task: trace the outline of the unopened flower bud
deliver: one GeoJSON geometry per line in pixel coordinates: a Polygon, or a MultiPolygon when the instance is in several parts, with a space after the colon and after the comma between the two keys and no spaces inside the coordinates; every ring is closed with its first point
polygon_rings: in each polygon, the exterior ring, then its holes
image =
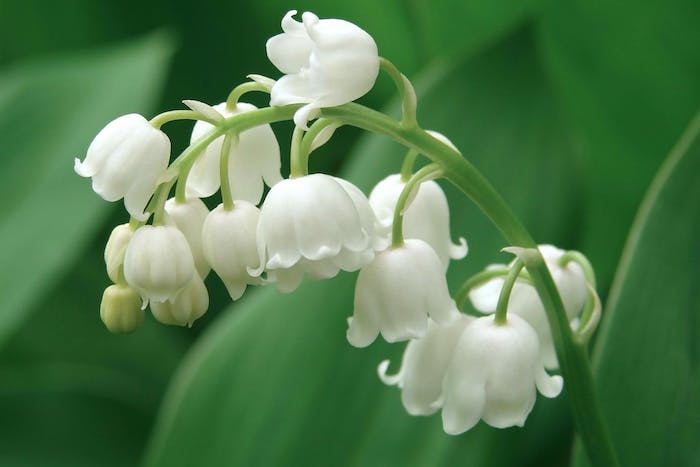
{"type": "Polygon", "coordinates": [[[151,302],[150,305],[153,316],[161,323],[171,325],[186,326],[192,326],[193,322],[200,317],[207,311],[209,304],[209,296],[205,285],[199,275],[195,274],[190,281],[181,292],[177,295],[173,301],[159,302],[151,302]]]}
{"type": "Polygon", "coordinates": [[[104,258],[108,275],[112,282],[116,283],[120,282],[119,277],[119,272],[123,265],[124,258],[126,247],[128,243],[133,235],[134,231],[128,223],[116,226],[112,231],[106,245],[104,253],[104,258]]]}
{"type": "Polygon", "coordinates": [[[144,313],[141,309],[141,299],[138,293],[128,286],[119,284],[115,284],[108,287],[104,292],[100,307],[100,315],[101,319],[109,331],[116,334],[124,334],[131,333],[143,323],[144,317],[144,313]]]}

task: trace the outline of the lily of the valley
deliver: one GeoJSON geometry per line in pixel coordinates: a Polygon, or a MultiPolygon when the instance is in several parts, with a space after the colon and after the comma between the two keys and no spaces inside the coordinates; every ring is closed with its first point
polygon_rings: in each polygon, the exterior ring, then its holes
{"type": "Polygon", "coordinates": [[[534,405],[537,390],[546,397],[557,397],[563,386],[563,379],[559,375],[551,376],[546,373],[541,361],[537,334],[527,322],[518,316],[509,314],[506,323],[501,324],[494,322],[494,316],[481,317],[468,324],[460,336],[443,380],[443,397],[442,412],[443,428],[446,433],[456,435],[469,430],[481,419],[493,427],[500,428],[523,425],[534,405]]]}
{"type": "Polygon", "coordinates": [[[202,232],[203,251],[205,258],[224,283],[232,299],[237,300],[242,296],[246,289],[247,285],[258,284],[262,282],[260,278],[252,276],[247,270],[258,268],[260,264],[258,253],[256,231],[260,212],[257,207],[244,200],[236,200],[232,209],[228,210],[221,204],[209,213],[203,225],[202,232]]]}
{"type": "Polygon", "coordinates": [[[136,114],[129,114],[120,117],[106,125],[97,135],[89,146],[84,161],[75,158],[74,171],[82,177],[91,177],[93,190],[105,200],[114,201],[124,198],[125,207],[132,217],[143,222],[149,217],[144,210],[156,187],[159,179],[166,171],[170,155],[170,140],[163,132],[153,127],[143,116],[136,114]]]}
{"type": "MultiPolygon", "coordinates": [[[[241,132],[233,141],[229,150],[229,163],[227,172],[231,188],[231,194],[234,199],[245,200],[257,205],[260,201],[264,190],[264,183],[271,187],[281,180],[280,169],[280,149],[275,135],[270,125],[260,125],[241,132]]],[[[194,163],[187,180],[188,193],[198,197],[207,197],[213,195],[221,186],[220,163],[224,136],[221,136],[208,145],[204,153],[194,163]]],[[[239,102],[233,107],[228,107],[226,103],[216,105],[212,108],[224,117],[229,117],[257,109],[253,105],[239,102]]],[[[214,128],[210,123],[199,121],[194,126],[191,137],[191,145],[214,128]]]]}
{"type": "Polygon", "coordinates": [[[124,261],[124,276],[128,284],[143,297],[145,308],[145,302],[150,301],[155,302],[174,301],[179,292],[189,283],[195,273],[194,260],[188,243],[182,232],[174,226],[154,226],[146,225],[136,230],[127,246],[124,261]]]}
{"type": "Polygon", "coordinates": [[[284,180],[270,190],[261,208],[257,231],[259,267],[250,269],[251,275],[258,276],[266,270],[268,279],[275,282],[278,291],[289,292],[295,289],[307,273],[311,279],[323,279],[335,276],[339,270],[352,271],[359,269],[374,258],[374,217],[368,217],[370,210],[366,198],[357,196],[358,190],[352,194],[336,178],[323,174],[313,174],[284,180]]]}
{"type": "Polygon", "coordinates": [[[391,375],[386,374],[389,364],[389,360],[382,361],[378,368],[379,377],[385,384],[398,386],[401,390],[401,400],[407,412],[412,415],[429,415],[439,410],[442,399],[443,380],[458,340],[465,328],[474,318],[460,313],[458,319],[443,325],[438,325],[430,320],[425,334],[422,338],[411,340],[404,351],[400,369],[397,374],[391,375]]]}
{"type": "MultiPolygon", "coordinates": [[[[459,238],[459,244],[454,244],[450,238],[449,209],[446,197],[443,191],[435,181],[430,180],[421,183],[416,193],[406,209],[403,218],[403,233],[405,238],[421,239],[430,245],[435,251],[446,269],[449,264],[450,259],[461,259],[466,256],[468,249],[467,244],[464,238],[459,238]]],[[[369,197],[369,201],[378,219],[382,236],[386,238],[390,238],[396,204],[402,191],[406,185],[399,174],[393,174],[380,181],[372,190],[369,197]]]]}
{"type": "Polygon", "coordinates": [[[153,316],[160,322],[164,324],[182,326],[191,326],[194,321],[199,318],[207,311],[209,304],[209,297],[207,289],[202,279],[198,274],[194,274],[189,282],[177,295],[172,301],[159,302],[151,301],[150,306],[153,316]]]}
{"type": "Polygon", "coordinates": [[[379,59],[377,45],[369,34],[357,26],[347,21],[338,19],[320,19],[310,11],[302,13],[302,22],[294,21],[295,10],[291,10],[283,18],[281,24],[284,32],[268,40],[266,46],[267,54],[271,62],[285,75],[272,86],[270,105],[277,106],[298,103],[306,104],[295,113],[294,120],[297,127],[306,128],[307,122],[315,117],[319,109],[341,105],[352,101],[364,95],[373,87],[379,72],[379,59]]]}
{"type": "MultiPolygon", "coordinates": [[[[538,248],[543,257],[561,297],[570,323],[575,323],[586,302],[588,293],[588,285],[582,268],[574,262],[570,262],[565,266],[559,265],[559,259],[564,255],[565,251],[551,245],[540,245],[538,248]]],[[[513,287],[507,308],[509,315],[514,314],[526,320],[536,330],[539,340],[542,360],[546,368],[551,369],[559,368],[547,316],[541,301],[534,287],[528,283],[519,280],[513,287]]],[[[503,284],[503,278],[495,278],[471,290],[469,297],[474,307],[484,313],[494,313],[503,284]]],[[[504,265],[491,265],[490,268],[499,267],[507,267],[504,265]]]]}
{"type": "Polygon", "coordinates": [[[449,322],[460,316],[454,301],[449,295],[443,266],[434,250],[424,241],[417,239],[408,239],[400,246],[393,246],[377,253],[373,261],[360,270],[355,289],[353,316],[349,320],[347,338],[351,345],[358,347],[366,347],[374,341],[379,333],[389,342],[394,342],[422,337],[427,332],[429,317],[440,325],[449,322]]]}
{"type": "Polygon", "coordinates": [[[199,275],[202,279],[206,278],[210,270],[210,266],[204,257],[202,245],[202,226],[209,212],[208,208],[200,199],[193,197],[189,197],[184,202],[180,202],[175,198],[168,199],[164,207],[168,215],[169,219],[184,235],[189,245],[195,264],[196,269],[199,275]]]}

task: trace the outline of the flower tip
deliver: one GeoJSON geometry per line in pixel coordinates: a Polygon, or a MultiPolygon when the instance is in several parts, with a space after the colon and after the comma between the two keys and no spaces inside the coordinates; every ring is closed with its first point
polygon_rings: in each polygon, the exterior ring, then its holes
{"type": "Polygon", "coordinates": [[[250,75],[245,76],[252,81],[267,87],[270,88],[276,83],[276,80],[267,77],[262,75],[256,74],[248,74],[250,75]]]}
{"type": "Polygon", "coordinates": [[[450,244],[449,250],[449,254],[450,258],[456,260],[460,260],[467,256],[468,250],[468,245],[464,237],[459,237],[459,244],[450,244]]]}
{"type": "Polygon", "coordinates": [[[224,120],[224,117],[213,107],[201,101],[185,99],[181,102],[192,110],[201,114],[205,117],[216,122],[220,122],[224,120]]]}
{"type": "Polygon", "coordinates": [[[93,173],[92,173],[86,168],[85,164],[82,163],[79,158],[76,157],[74,160],[74,170],[79,176],[84,177],[90,177],[95,174],[93,173]]]}
{"type": "Polygon", "coordinates": [[[401,371],[393,375],[388,375],[387,372],[390,362],[388,359],[380,362],[377,368],[377,373],[380,380],[385,384],[389,386],[399,385],[401,380],[401,371]]]}
{"type": "Polygon", "coordinates": [[[281,21],[281,25],[282,29],[284,32],[288,32],[291,26],[292,28],[296,22],[293,18],[297,13],[297,10],[293,9],[294,10],[289,10],[283,17],[281,21]]]}
{"type": "Polygon", "coordinates": [[[305,131],[309,130],[308,126],[308,122],[318,116],[319,110],[313,102],[309,104],[305,105],[297,110],[294,115],[294,119],[295,125],[305,131]]]}

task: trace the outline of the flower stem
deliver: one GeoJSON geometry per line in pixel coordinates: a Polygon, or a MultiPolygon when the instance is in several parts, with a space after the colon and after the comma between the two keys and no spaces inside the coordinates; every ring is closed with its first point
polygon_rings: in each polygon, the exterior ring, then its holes
{"type": "Polygon", "coordinates": [[[290,178],[296,178],[304,176],[308,174],[308,152],[305,156],[301,148],[302,141],[304,134],[304,130],[299,127],[295,127],[292,137],[290,148],[290,178]]]}
{"type": "Polygon", "coordinates": [[[224,137],[221,150],[220,165],[220,176],[222,203],[225,211],[231,211],[234,207],[234,202],[231,189],[229,174],[230,153],[232,144],[237,144],[238,136],[229,132],[224,137]]]}
{"type": "Polygon", "coordinates": [[[403,234],[403,215],[408,206],[412,194],[419,189],[421,183],[425,181],[441,176],[442,170],[437,164],[429,164],[418,171],[411,177],[404,187],[400,194],[395,207],[392,228],[392,247],[398,247],[402,246],[404,241],[403,234]]]}
{"type": "Polygon", "coordinates": [[[269,93],[270,91],[269,87],[259,82],[252,81],[250,82],[242,83],[234,88],[230,93],[227,98],[226,103],[226,107],[230,110],[235,109],[239,100],[241,96],[249,92],[253,92],[255,91],[269,93]]]}
{"type": "Polygon", "coordinates": [[[389,75],[394,82],[402,101],[402,114],[401,125],[406,128],[418,128],[416,113],[417,115],[417,99],[415,91],[410,81],[398,69],[394,64],[381,56],[380,61],[380,68],[389,75]]]}
{"type": "Polygon", "coordinates": [[[400,178],[403,183],[406,183],[410,179],[412,174],[415,161],[418,155],[417,151],[410,149],[409,150],[405,157],[401,167],[400,178]]]}
{"type": "Polygon", "coordinates": [[[506,324],[507,318],[508,305],[512,290],[519,275],[524,266],[523,262],[521,260],[517,259],[511,268],[508,274],[505,278],[499,297],[495,314],[494,319],[495,324],[500,325],[506,324]]]}

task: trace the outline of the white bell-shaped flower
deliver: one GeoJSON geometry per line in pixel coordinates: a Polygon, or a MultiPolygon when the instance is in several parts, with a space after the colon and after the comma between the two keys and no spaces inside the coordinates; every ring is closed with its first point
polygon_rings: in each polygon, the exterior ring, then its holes
{"type": "Polygon", "coordinates": [[[227,211],[221,204],[209,213],[204,223],[202,231],[203,249],[205,258],[224,283],[232,299],[237,300],[242,296],[248,285],[260,284],[262,279],[250,275],[248,270],[258,268],[260,264],[260,259],[258,255],[256,231],[260,213],[257,207],[245,200],[235,200],[233,209],[227,211]]]}
{"type": "Polygon", "coordinates": [[[400,370],[396,375],[386,375],[389,364],[389,359],[381,362],[378,368],[379,377],[385,384],[398,386],[401,390],[401,400],[407,412],[412,415],[430,415],[439,409],[442,398],[443,380],[448,366],[451,360],[455,346],[464,329],[474,318],[460,313],[458,320],[439,326],[429,319],[428,329],[422,338],[411,340],[404,351],[400,370]]]}
{"type": "Polygon", "coordinates": [[[354,271],[368,263],[374,257],[373,242],[373,219],[367,218],[363,200],[355,194],[351,194],[333,177],[323,174],[312,174],[296,178],[284,180],[273,187],[268,194],[262,206],[257,231],[260,266],[249,270],[253,276],[259,275],[265,270],[270,281],[274,281],[281,292],[289,292],[297,287],[306,273],[312,279],[331,278],[340,270],[354,271]]]}
{"type": "Polygon", "coordinates": [[[442,415],[444,432],[455,435],[465,432],[477,424],[480,418],[495,428],[522,426],[534,405],[537,390],[546,397],[556,397],[564,386],[561,376],[551,376],[547,374],[540,360],[537,334],[527,322],[518,316],[509,314],[505,324],[496,324],[492,315],[476,319],[466,326],[457,343],[443,382],[443,404],[442,415]]]}
{"type": "Polygon", "coordinates": [[[389,342],[421,338],[427,331],[429,317],[439,324],[450,322],[459,316],[454,300],[449,295],[443,266],[434,250],[424,241],[417,239],[407,239],[402,246],[389,248],[377,253],[373,261],[360,270],[355,289],[353,317],[349,319],[347,338],[351,345],[358,347],[366,347],[374,341],[379,333],[389,342]]]}
{"type": "Polygon", "coordinates": [[[298,103],[307,103],[295,113],[294,120],[298,127],[306,128],[307,122],[316,116],[318,109],[336,106],[350,102],[364,95],[373,87],[379,72],[379,57],[376,43],[368,33],[352,23],[338,19],[320,19],[308,11],[302,14],[302,23],[292,19],[297,10],[292,10],[285,15],[281,23],[284,32],[268,40],[266,46],[267,54],[271,62],[285,75],[274,84],[271,91],[271,105],[276,106],[298,103]]]}
{"type": "MultiPolygon", "coordinates": [[[[459,238],[459,244],[453,244],[450,237],[449,214],[449,209],[446,197],[440,186],[435,182],[431,180],[422,183],[410,201],[403,217],[403,228],[404,238],[414,238],[423,240],[434,249],[446,269],[449,264],[450,259],[461,259],[466,256],[468,249],[467,244],[464,238],[459,238]]],[[[377,184],[370,193],[369,200],[381,226],[380,234],[386,238],[390,238],[395,208],[399,197],[406,184],[402,181],[399,173],[388,176],[377,184]]]]}
{"type": "Polygon", "coordinates": [[[129,114],[120,117],[106,125],[97,135],[88,148],[86,158],[82,162],[76,158],[74,168],[77,174],[84,177],[92,177],[92,189],[106,201],[115,201],[124,198],[125,207],[131,216],[143,222],[149,217],[144,210],[156,187],[159,179],[166,171],[170,155],[170,140],[163,132],[153,127],[143,116],[136,114],[129,114]]]}
{"type": "Polygon", "coordinates": [[[112,282],[119,283],[119,272],[123,265],[126,248],[134,232],[129,223],[116,226],[112,231],[106,245],[104,253],[104,258],[108,275],[112,282]]]}
{"type": "Polygon", "coordinates": [[[173,301],[178,294],[190,281],[195,273],[194,262],[190,248],[184,235],[180,230],[173,226],[154,226],[146,225],[136,230],[126,249],[124,261],[124,275],[127,283],[139,293],[144,300],[144,308],[148,301],[158,302],[173,301]]]}
{"type": "Polygon", "coordinates": [[[205,204],[199,198],[193,197],[188,197],[185,202],[179,202],[174,198],[167,200],[165,204],[165,210],[169,216],[169,220],[183,233],[189,245],[195,264],[196,270],[201,278],[205,279],[210,270],[210,266],[204,257],[202,245],[202,227],[209,211],[205,204]]]}
{"type": "MultiPolygon", "coordinates": [[[[260,202],[264,188],[263,180],[270,187],[281,181],[280,168],[280,149],[275,135],[270,125],[266,124],[251,128],[240,133],[238,140],[233,142],[230,148],[228,174],[233,198],[248,201],[256,205],[260,202]]],[[[221,136],[208,145],[205,151],[194,163],[187,180],[188,193],[198,197],[207,197],[212,195],[220,188],[220,159],[224,136],[221,136]]],[[[226,118],[256,109],[254,105],[238,102],[235,108],[228,108],[225,102],[212,107],[226,118]]],[[[191,137],[191,144],[213,129],[213,125],[199,120],[194,126],[191,137]]]]}
{"type": "MultiPolygon", "coordinates": [[[[545,310],[537,293],[533,286],[523,281],[517,281],[513,287],[508,305],[508,313],[517,315],[525,319],[536,331],[539,339],[542,359],[546,368],[551,369],[559,368],[549,325],[545,310]]],[[[588,293],[588,287],[584,272],[578,264],[570,261],[564,268],[557,263],[565,251],[550,245],[540,245],[538,248],[543,256],[561,297],[570,322],[575,323],[586,302],[588,293]]],[[[469,291],[469,298],[475,308],[484,313],[494,313],[503,284],[503,278],[495,278],[469,291]]],[[[493,265],[489,267],[507,267],[504,265],[493,265]]]]}
{"type": "Polygon", "coordinates": [[[201,317],[207,311],[209,304],[209,298],[207,289],[202,279],[198,274],[194,274],[189,282],[178,294],[173,301],[158,302],[152,301],[150,305],[153,316],[160,322],[168,325],[187,326],[191,327],[194,321],[201,317]]]}

